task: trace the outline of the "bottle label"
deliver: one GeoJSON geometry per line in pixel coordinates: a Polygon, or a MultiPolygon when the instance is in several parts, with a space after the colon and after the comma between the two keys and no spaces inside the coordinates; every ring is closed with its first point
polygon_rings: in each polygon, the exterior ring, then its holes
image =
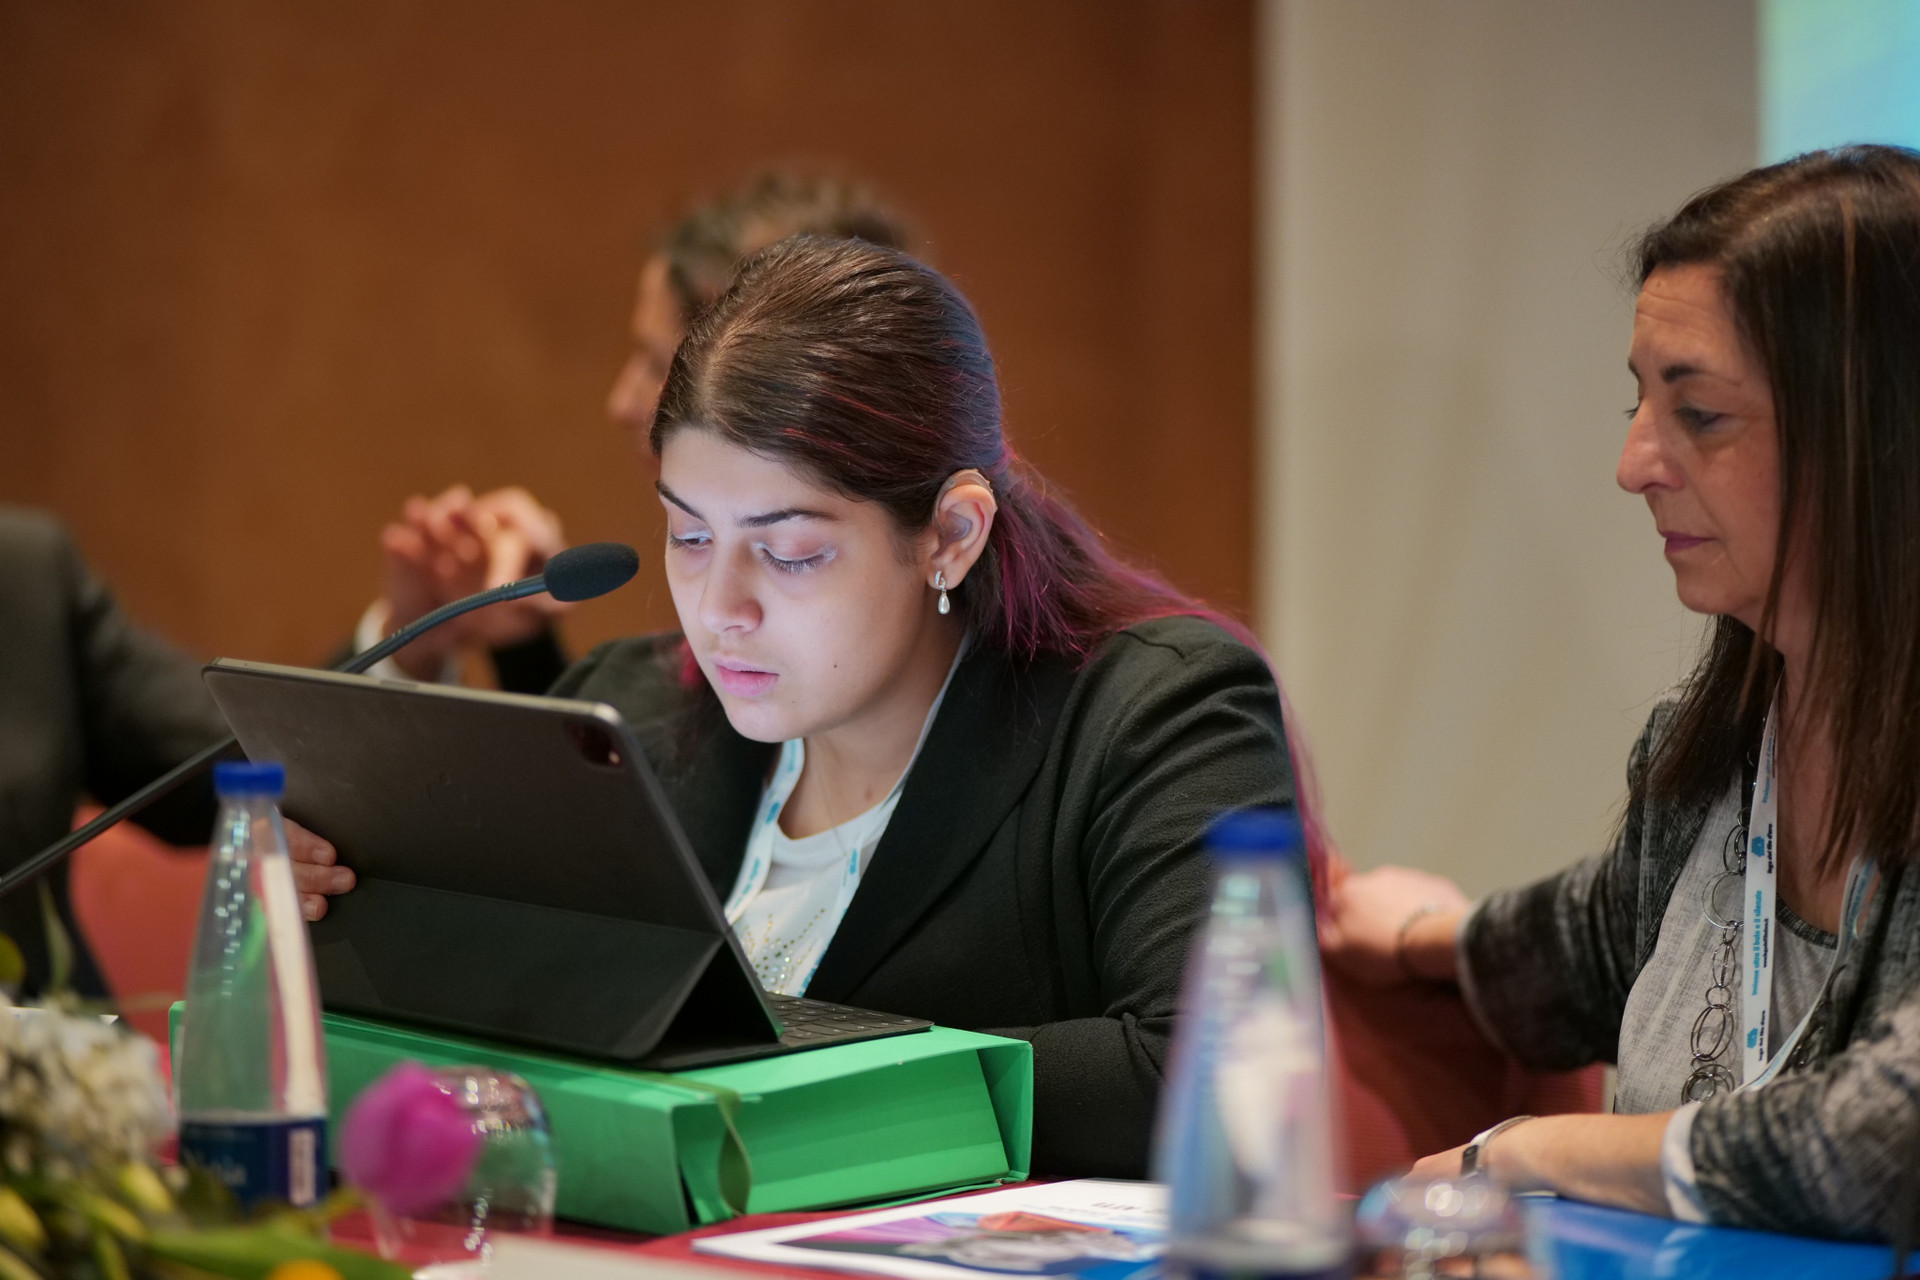
{"type": "Polygon", "coordinates": [[[265,1119],[256,1121],[182,1121],[179,1136],[180,1163],[198,1166],[229,1187],[244,1210],[269,1199],[299,1208],[316,1203],[325,1187],[324,1157],[327,1120],[323,1117],[265,1119]]]}

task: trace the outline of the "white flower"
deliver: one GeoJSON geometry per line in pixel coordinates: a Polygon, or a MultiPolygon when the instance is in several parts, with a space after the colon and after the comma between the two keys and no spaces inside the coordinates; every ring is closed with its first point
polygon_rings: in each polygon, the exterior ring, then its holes
{"type": "Polygon", "coordinates": [[[96,1168],[112,1168],[132,1160],[149,1160],[172,1124],[153,1044],[98,1018],[51,1008],[0,1009],[0,1136],[0,1161],[14,1174],[36,1170],[55,1177],[68,1177],[96,1168]]]}

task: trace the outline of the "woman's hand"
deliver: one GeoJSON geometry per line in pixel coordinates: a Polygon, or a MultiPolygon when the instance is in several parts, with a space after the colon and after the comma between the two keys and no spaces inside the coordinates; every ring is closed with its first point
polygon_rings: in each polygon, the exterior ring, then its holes
{"type": "Polygon", "coordinates": [[[1345,872],[1331,876],[1329,908],[1320,924],[1320,947],[1328,964],[1350,978],[1375,986],[1401,985],[1411,980],[1449,981],[1457,977],[1453,948],[1458,928],[1470,904],[1459,888],[1446,878],[1412,868],[1386,867],[1363,873],[1345,872]]]}
{"type": "MultiPolygon", "coordinates": [[[[1512,1191],[1552,1191],[1570,1198],[1662,1216],[1671,1215],[1661,1163],[1661,1143],[1673,1112],[1635,1115],[1576,1114],[1532,1118],[1503,1131],[1481,1149],[1479,1167],[1512,1191]]],[[[1416,1178],[1458,1178],[1464,1145],[1418,1160],[1409,1175],[1416,1178]]]]}
{"type": "Polygon", "coordinates": [[[289,819],[284,822],[302,914],[307,921],[317,921],[327,913],[327,896],[345,893],[354,887],[356,878],[352,870],[338,864],[337,852],[332,844],[289,819]]]}
{"type": "Polygon", "coordinates": [[[1421,1158],[1412,1167],[1407,1176],[1415,1179],[1428,1180],[1450,1179],[1461,1176],[1462,1159],[1467,1144],[1462,1144],[1448,1150],[1421,1158]]]}

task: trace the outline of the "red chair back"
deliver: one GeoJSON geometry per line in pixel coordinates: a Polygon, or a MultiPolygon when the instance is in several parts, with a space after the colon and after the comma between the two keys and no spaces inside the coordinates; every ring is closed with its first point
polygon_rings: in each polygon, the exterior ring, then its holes
{"type": "Polygon", "coordinates": [[[1356,1194],[1382,1177],[1406,1171],[1415,1159],[1458,1146],[1498,1121],[1514,1115],[1594,1112],[1603,1104],[1604,1068],[1596,1066],[1568,1074],[1525,1069],[1485,1039],[1456,988],[1437,986],[1372,989],[1330,971],[1324,977],[1331,1077],[1342,1130],[1340,1145],[1346,1161],[1343,1190],[1356,1194]]]}
{"type": "MultiPolygon", "coordinates": [[[[69,890],[74,913],[104,979],[130,1025],[166,1046],[168,1005],[183,996],[208,857],[206,850],[177,849],[160,841],[132,823],[123,821],[77,851],[70,866],[69,890]]],[[[83,811],[80,821],[90,818],[93,811],[83,811]]]]}

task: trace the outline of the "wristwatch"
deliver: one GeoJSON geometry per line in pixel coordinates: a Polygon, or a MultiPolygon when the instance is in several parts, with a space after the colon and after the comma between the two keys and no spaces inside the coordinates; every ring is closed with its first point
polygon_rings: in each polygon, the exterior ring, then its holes
{"type": "Polygon", "coordinates": [[[1520,1115],[1506,1119],[1483,1131],[1472,1139],[1461,1152],[1461,1176],[1469,1176],[1478,1172],[1482,1156],[1491,1140],[1504,1131],[1535,1117],[1531,1115],[1520,1115]]]}

